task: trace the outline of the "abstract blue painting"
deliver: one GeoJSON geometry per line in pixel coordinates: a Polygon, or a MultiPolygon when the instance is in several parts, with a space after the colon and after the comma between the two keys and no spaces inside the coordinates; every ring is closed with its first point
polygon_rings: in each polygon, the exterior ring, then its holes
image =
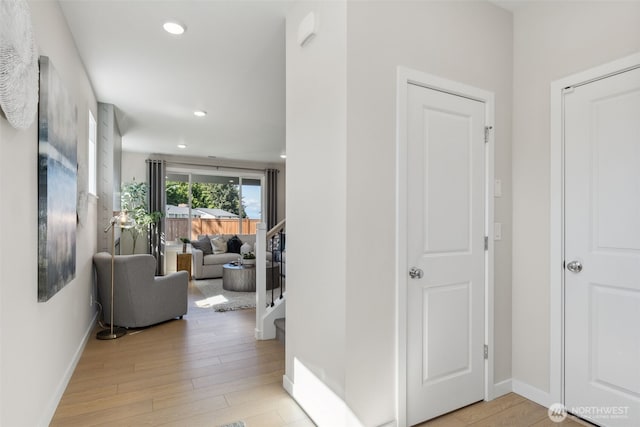
{"type": "Polygon", "coordinates": [[[73,279],[76,273],[76,231],[77,209],[77,110],[72,99],[55,70],[48,57],[40,56],[40,74],[38,179],[38,302],[47,301],[73,279]]]}

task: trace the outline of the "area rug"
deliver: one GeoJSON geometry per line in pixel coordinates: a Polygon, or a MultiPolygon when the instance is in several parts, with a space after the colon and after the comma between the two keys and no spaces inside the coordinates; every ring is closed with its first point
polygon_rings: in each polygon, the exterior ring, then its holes
{"type": "Polygon", "coordinates": [[[203,295],[204,297],[202,300],[196,301],[196,305],[201,308],[212,308],[216,311],[221,312],[246,309],[255,308],[256,304],[256,296],[255,292],[237,292],[224,290],[222,286],[222,279],[208,279],[206,280],[195,280],[192,282],[203,295]]]}

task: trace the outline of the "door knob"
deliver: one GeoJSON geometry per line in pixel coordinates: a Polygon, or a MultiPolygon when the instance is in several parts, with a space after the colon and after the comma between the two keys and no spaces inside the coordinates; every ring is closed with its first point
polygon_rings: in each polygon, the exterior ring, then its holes
{"type": "Polygon", "coordinates": [[[574,273],[578,273],[582,271],[583,267],[580,261],[575,260],[573,261],[568,263],[567,265],[567,269],[572,272],[574,273]]]}
{"type": "Polygon", "coordinates": [[[423,270],[420,269],[415,267],[412,267],[409,272],[409,274],[410,278],[414,279],[418,279],[422,278],[424,274],[423,270]]]}

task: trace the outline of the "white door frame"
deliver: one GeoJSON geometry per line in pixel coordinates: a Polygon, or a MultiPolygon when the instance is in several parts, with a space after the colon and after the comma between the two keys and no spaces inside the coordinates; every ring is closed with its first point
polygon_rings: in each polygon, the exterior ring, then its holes
{"type": "Polygon", "coordinates": [[[564,292],[565,288],[563,263],[564,259],[564,129],[564,113],[563,95],[564,89],[582,85],[636,68],[640,68],[640,52],[623,58],[561,79],[551,83],[550,106],[550,242],[550,396],[552,403],[564,403],[564,311],[565,307],[564,292]]]}
{"type": "MultiPolygon", "coordinates": [[[[396,418],[398,427],[407,426],[407,292],[409,267],[407,257],[407,248],[405,238],[408,228],[406,207],[408,198],[407,189],[408,180],[407,173],[407,85],[413,84],[479,101],[485,103],[485,126],[494,128],[495,98],[493,93],[480,89],[403,67],[398,67],[397,71],[396,182],[396,327],[396,418]]],[[[494,301],[494,239],[489,238],[488,250],[485,257],[485,344],[488,345],[489,356],[485,363],[485,400],[493,400],[494,394],[493,373],[494,369],[494,346],[493,335],[494,317],[493,313],[494,301]]],[[[494,210],[494,132],[490,130],[485,155],[485,236],[493,236],[494,210]]]]}

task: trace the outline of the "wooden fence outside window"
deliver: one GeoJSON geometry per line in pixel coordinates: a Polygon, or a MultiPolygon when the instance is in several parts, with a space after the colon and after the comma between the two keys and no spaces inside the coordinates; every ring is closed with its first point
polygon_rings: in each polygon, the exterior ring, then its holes
{"type": "MultiPolygon", "coordinates": [[[[210,219],[192,218],[191,233],[190,239],[197,239],[198,235],[207,234],[256,234],[257,224],[262,220],[245,218],[240,221],[239,219],[210,219]],[[240,222],[242,222],[242,232],[240,232],[240,222]]],[[[189,236],[189,218],[166,218],[165,223],[166,241],[173,241],[179,238],[189,236]]]]}

